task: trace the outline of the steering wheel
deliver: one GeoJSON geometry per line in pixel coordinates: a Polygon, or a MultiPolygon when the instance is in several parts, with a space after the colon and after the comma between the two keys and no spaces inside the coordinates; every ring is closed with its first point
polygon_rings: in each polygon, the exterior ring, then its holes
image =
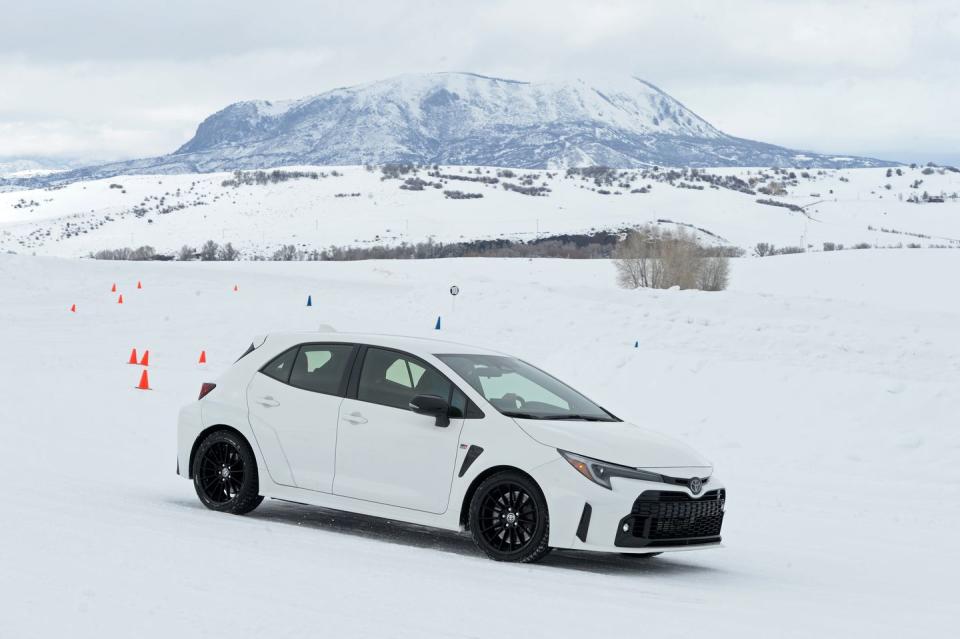
{"type": "Polygon", "coordinates": [[[526,404],[525,399],[514,393],[507,393],[500,398],[500,402],[512,404],[515,408],[521,408],[526,404]]]}

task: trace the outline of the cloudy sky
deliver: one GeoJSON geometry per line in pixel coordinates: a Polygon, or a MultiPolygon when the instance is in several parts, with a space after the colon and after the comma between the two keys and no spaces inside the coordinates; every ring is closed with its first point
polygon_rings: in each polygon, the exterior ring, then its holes
{"type": "Polygon", "coordinates": [[[845,1],[839,0],[642,1],[552,0],[441,2],[287,0],[269,3],[240,0],[100,0],[0,1],[0,158],[35,156],[104,160],[156,155],[172,151],[189,138],[202,118],[236,100],[292,98],[408,72],[467,71],[526,80],[550,80],[570,76],[630,74],[652,81],[726,133],[797,148],[898,159],[960,163],[960,1],[845,1]]]}

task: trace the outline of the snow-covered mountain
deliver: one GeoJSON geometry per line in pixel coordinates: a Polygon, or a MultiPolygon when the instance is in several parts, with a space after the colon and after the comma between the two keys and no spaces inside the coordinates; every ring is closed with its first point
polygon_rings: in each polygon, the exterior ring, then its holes
{"type": "Polygon", "coordinates": [[[7,156],[0,156],[0,178],[21,178],[38,176],[87,166],[91,163],[55,158],[7,156]]]}
{"type": "Polygon", "coordinates": [[[341,165],[408,163],[539,168],[602,165],[624,169],[654,165],[694,167],[739,166],[774,166],[840,168],[892,165],[874,159],[803,152],[726,135],[651,83],[631,77],[590,81],[539,83],[501,79],[466,73],[410,74],[354,87],[338,88],[312,97],[280,102],[258,101],[237,102],[202,121],[194,137],[170,155],[76,170],[51,179],[62,181],[127,174],[206,172],[297,165],[341,165]]]}

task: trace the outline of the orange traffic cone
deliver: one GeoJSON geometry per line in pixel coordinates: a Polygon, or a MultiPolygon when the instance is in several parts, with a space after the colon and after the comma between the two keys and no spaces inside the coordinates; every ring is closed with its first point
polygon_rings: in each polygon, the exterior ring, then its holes
{"type": "Polygon", "coordinates": [[[119,304],[123,304],[123,296],[124,295],[120,294],[117,302],[119,304]]]}
{"type": "Polygon", "coordinates": [[[130,355],[128,362],[128,364],[138,364],[138,360],[136,348],[133,348],[130,355]]]}
{"type": "Polygon", "coordinates": [[[204,364],[207,362],[205,350],[202,350],[199,359],[198,363],[200,364],[204,364]]]}
{"type": "Polygon", "coordinates": [[[143,370],[141,376],[140,381],[136,388],[142,390],[152,390],[149,385],[148,374],[148,370],[143,370]]]}
{"type": "Polygon", "coordinates": [[[138,363],[142,366],[148,366],[149,364],[149,350],[145,350],[142,357],[141,361],[138,363]]]}
{"type": "Polygon", "coordinates": [[[75,313],[76,311],[76,304],[72,304],[70,308],[70,311],[75,313]]]}
{"type": "Polygon", "coordinates": [[[111,292],[117,292],[116,282],[112,284],[111,292]]]}
{"type": "Polygon", "coordinates": [[[235,292],[239,291],[238,290],[238,286],[236,285],[234,285],[233,290],[235,292]]]}
{"type": "Polygon", "coordinates": [[[141,281],[138,280],[136,289],[142,289],[142,286],[141,281]]]}

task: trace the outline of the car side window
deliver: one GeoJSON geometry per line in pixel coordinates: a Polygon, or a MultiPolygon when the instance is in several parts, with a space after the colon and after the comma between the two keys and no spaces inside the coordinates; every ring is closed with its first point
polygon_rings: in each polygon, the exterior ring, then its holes
{"type": "Polygon", "coordinates": [[[276,380],[287,384],[299,347],[294,347],[277,356],[261,369],[262,373],[276,380]]]}
{"type": "Polygon", "coordinates": [[[359,379],[357,390],[357,400],[409,410],[409,402],[414,396],[423,394],[436,395],[449,401],[451,395],[452,385],[442,374],[418,361],[394,351],[371,347],[367,349],[359,379]]]}
{"type": "Polygon", "coordinates": [[[332,395],[340,394],[344,384],[345,376],[353,349],[353,345],[345,344],[305,344],[300,346],[299,351],[293,363],[289,378],[289,384],[295,387],[314,392],[332,395]]]}
{"type": "Polygon", "coordinates": [[[450,402],[451,408],[450,417],[464,417],[467,415],[468,401],[469,401],[465,394],[458,388],[454,388],[450,402]]]}

